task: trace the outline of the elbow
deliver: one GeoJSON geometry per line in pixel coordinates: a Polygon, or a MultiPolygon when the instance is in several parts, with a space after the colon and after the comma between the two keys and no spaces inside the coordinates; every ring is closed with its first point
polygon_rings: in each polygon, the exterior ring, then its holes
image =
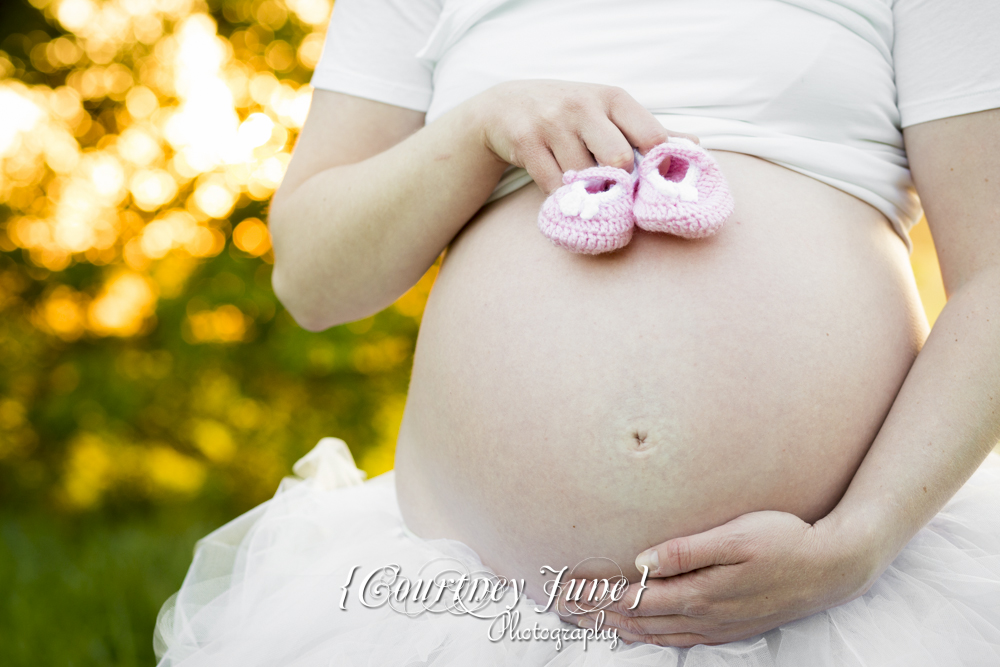
{"type": "Polygon", "coordinates": [[[301,277],[297,279],[288,273],[285,265],[276,261],[272,275],[272,289],[280,302],[299,326],[310,332],[319,332],[341,324],[362,319],[374,314],[391,303],[375,308],[368,301],[349,303],[347,299],[338,299],[336,295],[329,292],[317,292],[315,282],[303,283],[301,277]]]}
{"type": "Polygon", "coordinates": [[[272,288],[279,301],[299,326],[310,332],[320,332],[338,324],[338,322],[330,320],[328,313],[324,313],[324,309],[304,297],[303,290],[296,288],[294,282],[281,267],[285,266],[276,262],[272,274],[272,288]]]}
{"type": "Polygon", "coordinates": [[[307,311],[300,311],[296,314],[289,311],[296,323],[302,328],[310,332],[316,333],[324,331],[341,323],[337,322],[330,322],[315,313],[307,311]]]}
{"type": "Polygon", "coordinates": [[[284,210],[279,201],[280,188],[272,201],[268,217],[274,251],[274,263],[271,276],[272,290],[280,303],[299,326],[311,332],[319,332],[336,325],[316,302],[318,297],[314,292],[315,287],[310,288],[310,282],[304,279],[296,269],[298,263],[288,261],[283,232],[286,226],[284,210]]]}
{"type": "MultiPolygon", "coordinates": [[[[272,276],[272,288],[279,301],[300,327],[312,332],[319,332],[341,324],[365,318],[382,309],[376,306],[383,300],[372,294],[371,281],[365,276],[352,276],[352,266],[338,262],[328,247],[321,262],[316,259],[316,249],[296,238],[286,206],[276,207],[272,204],[270,218],[274,256],[272,276]]],[[[385,307],[392,303],[391,299],[380,307],[385,307]]],[[[326,241],[327,247],[333,242],[326,241]]]]}

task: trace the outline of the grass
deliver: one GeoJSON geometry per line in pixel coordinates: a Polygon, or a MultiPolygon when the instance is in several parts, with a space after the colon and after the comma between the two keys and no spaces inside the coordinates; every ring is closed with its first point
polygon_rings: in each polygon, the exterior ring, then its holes
{"type": "Polygon", "coordinates": [[[172,514],[162,510],[149,516],[65,518],[38,513],[23,515],[0,512],[0,665],[7,667],[147,666],[156,664],[151,641],[157,614],[164,601],[179,588],[191,559],[194,543],[224,521],[212,522],[188,510],[172,514]]]}

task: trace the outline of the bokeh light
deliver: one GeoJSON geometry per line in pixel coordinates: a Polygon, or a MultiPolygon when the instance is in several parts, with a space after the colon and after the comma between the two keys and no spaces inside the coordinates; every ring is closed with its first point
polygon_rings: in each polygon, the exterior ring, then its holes
{"type": "Polygon", "coordinates": [[[306,117],[311,91],[305,80],[318,59],[331,6],[328,0],[225,2],[221,17],[230,29],[228,39],[220,34],[218,21],[203,3],[192,0],[32,0],[64,34],[53,38],[16,36],[28,55],[27,63],[0,50],[0,115],[5,121],[0,128],[0,200],[11,209],[2,233],[6,245],[24,249],[35,266],[60,272],[77,263],[143,265],[140,253],[155,261],[174,251],[204,258],[223,249],[211,236],[212,221],[228,218],[241,204],[268,199],[282,178],[296,134],[306,117]],[[189,211],[196,226],[174,225],[172,234],[165,233],[163,212],[179,208],[189,211]],[[20,80],[30,68],[60,81],[30,84],[20,80]],[[124,224],[122,210],[137,214],[131,224],[124,224]]]}
{"type": "Polygon", "coordinates": [[[270,289],[271,245],[265,206],[282,179],[312,98],[308,81],[322,51],[332,0],[31,0],[20,14],[24,27],[0,33],[0,353],[0,488],[63,511],[95,511],[112,504],[179,502],[201,497],[243,509],[270,496],[294,460],[324,435],[345,437],[371,474],[391,468],[417,326],[436,268],[385,313],[320,334],[305,333],[284,313],[270,289]]]}

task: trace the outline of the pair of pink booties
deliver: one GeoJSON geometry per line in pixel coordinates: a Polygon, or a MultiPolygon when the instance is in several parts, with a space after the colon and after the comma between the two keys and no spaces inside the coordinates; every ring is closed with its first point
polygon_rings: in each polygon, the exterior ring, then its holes
{"type": "Polygon", "coordinates": [[[690,140],[672,137],[643,156],[636,153],[636,164],[632,173],[613,167],[599,166],[577,171],[567,171],[563,176],[563,185],[546,199],[539,214],[538,225],[543,234],[558,246],[578,253],[597,254],[622,248],[630,242],[635,226],[647,231],[667,233],[686,238],[702,238],[716,233],[734,210],[734,202],[719,166],[709,153],[690,140]]]}

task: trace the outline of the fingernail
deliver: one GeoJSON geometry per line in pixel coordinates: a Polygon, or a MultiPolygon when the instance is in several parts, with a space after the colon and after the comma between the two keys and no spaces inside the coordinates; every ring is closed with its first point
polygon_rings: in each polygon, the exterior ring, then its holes
{"type": "Polygon", "coordinates": [[[637,558],[635,562],[636,568],[641,571],[646,566],[652,574],[657,571],[659,567],[659,561],[658,552],[654,549],[649,549],[649,550],[642,552],[637,558]]]}

